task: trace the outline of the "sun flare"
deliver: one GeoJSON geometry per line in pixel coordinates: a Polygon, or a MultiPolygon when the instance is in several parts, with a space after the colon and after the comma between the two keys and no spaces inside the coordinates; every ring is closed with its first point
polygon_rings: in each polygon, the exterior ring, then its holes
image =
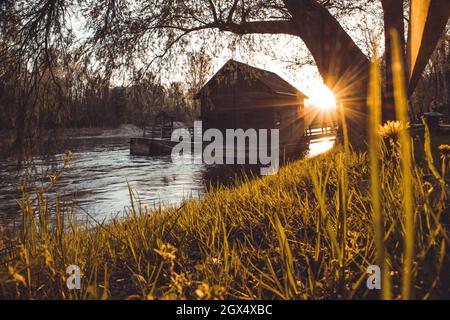
{"type": "Polygon", "coordinates": [[[330,111],[336,109],[336,99],[332,91],[326,86],[324,84],[315,87],[311,93],[309,99],[305,102],[310,106],[316,108],[322,111],[330,111]]]}

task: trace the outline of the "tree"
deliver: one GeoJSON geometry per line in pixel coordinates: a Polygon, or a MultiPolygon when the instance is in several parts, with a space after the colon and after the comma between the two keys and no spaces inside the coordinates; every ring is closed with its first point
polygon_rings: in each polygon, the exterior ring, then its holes
{"type": "Polygon", "coordinates": [[[64,94],[61,81],[66,54],[72,40],[72,35],[65,20],[65,12],[67,8],[64,1],[36,1],[30,2],[15,0],[0,1],[0,37],[2,44],[0,54],[0,63],[7,66],[11,65],[13,72],[9,73],[7,81],[13,82],[16,96],[15,106],[17,110],[14,122],[16,136],[12,148],[18,155],[19,159],[23,158],[25,153],[34,145],[31,140],[42,133],[35,124],[35,120],[43,121],[45,119],[48,124],[56,124],[59,120],[60,114],[64,109],[64,94]],[[47,115],[39,114],[39,111],[46,111],[47,115]]]}
{"type": "Polygon", "coordinates": [[[416,114],[421,114],[432,110],[447,114],[450,120],[450,23],[448,23],[446,29],[438,43],[438,44],[425,70],[422,78],[419,82],[416,90],[413,95],[411,100],[413,109],[416,114]]]}
{"type": "Polygon", "coordinates": [[[199,105],[195,102],[194,97],[200,90],[210,76],[212,72],[211,57],[204,53],[197,53],[189,56],[187,63],[187,78],[186,76],[188,101],[190,101],[190,109],[191,117],[193,118],[198,115],[199,109],[199,105]]]}
{"type": "Polygon", "coordinates": [[[145,134],[145,128],[152,125],[152,122],[157,114],[162,110],[165,102],[166,96],[165,90],[155,75],[150,73],[151,74],[142,75],[139,71],[135,71],[135,78],[133,81],[133,85],[128,89],[129,94],[128,96],[130,105],[128,107],[128,113],[132,116],[128,120],[140,126],[145,134]]]}
{"type": "MultiPolygon", "coordinates": [[[[197,41],[205,41],[212,47],[219,45],[218,37],[242,37],[246,35],[286,35],[301,38],[311,54],[326,85],[335,92],[338,101],[344,103],[348,123],[356,142],[365,135],[366,97],[369,60],[337,19],[357,13],[361,13],[373,2],[369,0],[193,0],[186,1],[174,0],[106,0],[98,1],[90,0],[78,1],[44,0],[27,2],[17,0],[17,5],[12,7],[12,16],[18,17],[21,28],[15,35],[14,45],[30,57],[40,54],[48,56],[49,43],[62,45],[68,43],[72,31],[64,23],[68,17],[68,13],[74,11],[83,14],[89,36],[85,44],[87,48],[95,53],[95,58],[103,63],[99,69],[105,72],[128,69],[137,65],[149,66],[164,62],[170,64],[171,59],[193,47],[197,41]]],[[[402,0],[382,0],[385,10],[386,27],[402,31],[404,22],[399,16],[403,9],[402,0]]],[[[387,79],[389,92],[389,76],[388,72],[387,79]]],[[[390,54],[385,55],[390,60],[390,54]]]]}
{"type": "MultiPolygon", "coordinates": [[[[96,32],[90,42],[103,57],[108,52],[112,65],[125,64],[139,51],[153,50],[158,53],[154,58],[166,57],[180,48],[185,48],[190,44],[186,39],[193,34],[208,30],[217,30],[221,33],[233,33],[237,35],[256,34],[282,34],[300,37],[311,53],[325,82],[335,93],[339,101],[344,103],[349,111],[348,122],[356,136],[364,135],[365,129],[360,123],[364,123],[367,80],[369,63],[368,59],[328,9],[346,8],[350,1],[279,0],[222,1],[224,0],[192,1],[154,1],[150,7],[147,2],[137,1],[136,11],[127,11],[122,8],[132,8],[128,1],[107,1],[99,5],[94,5],[88,15],[91,26],[95,26],[96,32]]],[[[362,6],[364,1],[356,1],[362,6]]]]}

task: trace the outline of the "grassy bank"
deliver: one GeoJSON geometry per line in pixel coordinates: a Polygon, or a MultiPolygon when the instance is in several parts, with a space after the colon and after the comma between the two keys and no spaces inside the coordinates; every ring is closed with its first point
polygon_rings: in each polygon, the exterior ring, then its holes
{"type": "MultiPolygon", "coordinates": [[[[188,201],[181,208],[154,212],[134,200],[127,217],[94,227],[77,222],[71,208],[65,207],[62,199],[47,199],[44,191],[38,194],[37,202],[24,190],[22,204],[24,219],[22,228],[12,236],[3,231],[0,265],[0,294],[1,298],[72,299],[102,298],[177,299],[198,299],[221,298],[260,299],[379,298],[379,291],[369,291],[366,286],[366,267],[376,263],[375,231],[370,189],[369,159],[366,153],[351,152],[347,154],[338,149],[313,159],[297,161],[282,168],[277,175],[244,182],[236,188],[214,191],[201,201],[188,201]],[[69,291],[66,287],[66,268],[74,263],[82,269],[82,286],[80,291],[69,291]],[[52,216],[56,220],[56,226],[50,222],[52,216]]],[[[448,241],[448,207],[443,196],[443,186],[425,170],[415,165],[412,171],[415,225],[414,230],[415,245],[412,275],[415,298],[450,297],[448,241]]],[[[380,166],[381,209],[384,217],[386,259],[394,298],[401,297],[401,279],[404,260],[405,219],[402,215],[403,195],[402,173],[398,164],[399,158],[385,156],[380,166]]]]}
{"type": "MultiPolygon", "coordinates": [[[[407,102],[401,68],[397,40],[394,44],[394,85],[396,110],[399,122],[386,124],[380,134],[381,116],[381,81],[376,57],[372,67],[369,100],[369,128],[367,153],[351,151],[348,143],[345,115],[342,120],[344,146],[313,159],[298,161],[285,166],[276,175],[243,182],[237,188],[212,190],[202,201],[187,201],[181,207],[170,210],[152,210],[138,202],[130,189],[131,208],[125,218],[93,226],[76,220],[73,208],[66,206],[63,197],[49,199],[46,195],[52,184],[38,188],[34,195],[24,186],[20,203],[23,220],[20,231],[3,230],[0,239],[0,298],[59,299],[233,299],[343,299],[360,298],[409,299],[450,298],[449,215],[449,184],[445,177],[450,157],[450,147],[441,148],[441,158],[433,157],[432,152],[438,153],[426,128],[423,142],[412,146],[407,121],[407,102]],[[66,268],[70,265],[78,265],[82,271],[81,290],[69,291],[66,286],[66,268]],[[367,268],[373,265],[381,266],[381,290],[367,290],[367,268]]],[[[49,180],[56,181],[59,174],[53,174],[49,180]]],[[[339,114],[346,115],[343,107],[339,114]]]]}

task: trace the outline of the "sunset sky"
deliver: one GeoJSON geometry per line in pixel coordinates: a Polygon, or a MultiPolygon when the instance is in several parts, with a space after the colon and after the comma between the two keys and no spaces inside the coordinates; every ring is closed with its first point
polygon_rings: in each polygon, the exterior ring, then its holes
{"type": "MultiPolygon", "coordinates": [[[[224,42],[220,44],[215,43],[212,52],[205,51],[212,57],[213,69],[215,73],[225,62],[231,58],[249,64],[253,66],[271,71],[276,73],[295,86],[306,95],[311,96],[324,86],[323,82],[308,50],[303,42],[300,38],[286,35],[250,35],[229,45],[230,41],[227,36],[221,36],[224,42]],[[246,38],[255,39],[259,46],[255,49],[249,50],[247,43],[246,38]]],[[[381,5],[376,1],[373,5],[376,11],[380,13],[379,17],[369,14],[358,13],[349,18],[339,21],[362,51],[370,56],[371,45],[369,41],[376,40],[378,43],[378,54],[380,55],[384,49],[384,45],[383,30],[381,21],[381,5]]],[[[195,46],[196,38],[192,38],[195,46]]],[[[208,44],[212,48],[212,44],[208,44]]]]}
{"type": "MultiPolygon", "coordinates": [[[[214,35],[213,37],[203,34],[194,34],[188,38],[189,44],[184,54],[180,54],[178,59],[169,63],[164,71],[156,67],[154,73],[160,72],[162,82],[166,84],[176,81],[186,83],[186,72],[184,68],[186,63],[186,55],[200,51],[211,56],[212,70],[210,77],[222,67],[224,63],[230,59],[238,60],[256,67],[268,70],[276,73],[310,97],[315,95],[322,90],[327,91],[309,52],[300,38],[286,35],[246,35],[236,41],[235,35],[207,30],[214,35]],[[252,39],[259,45],[255,46],[249,45],[252,39]]],[[[370,41],[376,38],[379,44],[379,54],[383,51],[383,36],[381,19],[381,6],[379,2],[374,2],[370,11],[380,13],[377,18],[374,14],[356,13],[344,19],[338,19],[344,28],[351,36],[355,42],[366,54],[370,54],[370,41]]],[[[72,29],[81,42],[90,33],[85,28],[84,18],[78,13],[74,12],[71,18],[72,29]]],[[[128,76],[123,74],[114,81],[116,85],[122,85],[128,83],[128,76]]],[[[148,60],[159,53],[149,51],[148,60]]]]}

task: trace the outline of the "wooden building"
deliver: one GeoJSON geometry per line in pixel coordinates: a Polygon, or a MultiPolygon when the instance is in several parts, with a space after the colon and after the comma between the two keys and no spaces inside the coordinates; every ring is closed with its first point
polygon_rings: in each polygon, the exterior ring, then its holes
{"type": "Polygon", "coordinates": [[[216,128],[221,130],[230,129],[280,129],[280,145],[298,142],[303,136],[305,131],[304,114],[304,100],[308,98],[305,95],[275,73],[261,69],[233,60],[229,60],[204,86],[194,97],[200,100],[201,110],[201,118],[203,125],[203,130],[210,128],[216,128]]]}

